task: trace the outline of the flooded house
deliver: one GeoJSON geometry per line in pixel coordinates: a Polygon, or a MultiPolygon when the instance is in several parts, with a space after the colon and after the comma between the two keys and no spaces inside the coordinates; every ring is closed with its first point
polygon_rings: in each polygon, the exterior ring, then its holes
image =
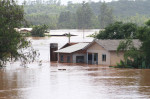
{"type": "MultiPolygon", "coordinates": [[[[62,48],[54,52],[58,54],[58,62],[63,63],[82,63],[93,64],[102,65],[115,66],[118,62],[119,64],[120,60],[124,60],[124,53],[125,52],[121,51],[117,53],[117,48],[122,40],[93,40],[92,42],[88,43],[76,43],[69,46],[62,47],[62,48]]],[[[141,44],[139,40],[133,40],[135,47],[140,47],[141,44]]]]}
{"type": "Polygon", "coordinates": [[[77,43],[70,46],[66,47],[64,47],[54,52],[58,53],[58,62],[67,63],[86,63],[87,61],[86,62],[87,57],[86,54],[86,50],[83,49],[90,43],[77,43]]]}

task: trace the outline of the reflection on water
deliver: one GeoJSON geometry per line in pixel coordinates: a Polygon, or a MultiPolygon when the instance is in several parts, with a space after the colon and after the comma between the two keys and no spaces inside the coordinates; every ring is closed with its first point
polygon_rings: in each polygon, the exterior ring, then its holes
{"type": "MultiPolygon", "coordinates": [[[[137,99],[139,98],[146,99],[150,98],[150,69],[118,69],[101,66],[81,64],[67,64],[53,63],[49,63],[49,42],[58,42],[60,47],[67,42],[66,37],[53,37],[49,38],[47,37],[45,38],[33,38],[35,39],[30,38],[32,41],[34,48],[38,50],[41,54],[40,58],[44,61],[42,66],[38,66],[37,63],[30,64],[30,66],[26,68],[20,67],[18,63],[12,64],[6,68],[0,70],[0,99],[123,99],[137,99]]],[[[80,37],[74,37],[71,41],[83,41],[80,37]]],[[[84,41],[92,41],[92,38],[86,38],[84,41]]]]}

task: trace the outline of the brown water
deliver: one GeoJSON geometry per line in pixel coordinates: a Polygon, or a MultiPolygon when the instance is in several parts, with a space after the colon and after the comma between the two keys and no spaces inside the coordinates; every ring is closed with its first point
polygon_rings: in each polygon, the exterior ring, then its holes
{"type": "MultiPolygon", "coordinates": [[[[38,66],[36,62],[32,64],[25,68],[20,66],[18,62],[12,64],[8,64],[7,68],[0,69],[0,99],[140,99],[138,98],[146,99],[150,98],[150,69],[120,69],[110,68],[105,66],[101,66],[81,64],[65,64],[53,63],[49,63],[49,42],[58,42],[60,46],[61,46],[68,41],[66,37],[52,37],[50,38],[46,37],[44,38],[31,38],[34,48],[38,50],[41,54],[40,58],[43,62],[43,66],[38,66]],[[67,69],[65,70],[57,70],[59,69],[67,69]]],[[[83,40],[82,38],[78,37],[74,37],[70,40],[74,41],[92,41],[92,38],[87,38],[83,40]]]]}

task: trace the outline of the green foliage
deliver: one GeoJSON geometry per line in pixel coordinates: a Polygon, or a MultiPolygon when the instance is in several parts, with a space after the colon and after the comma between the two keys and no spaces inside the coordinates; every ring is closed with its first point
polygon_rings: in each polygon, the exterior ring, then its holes
{"type": "Polygon", "coordinates": [[[150,15],[149,13],[150,7],[149,8],[150,2],[150,0],[118,0],[116,3],[116,1],[108,3],[108,5],[113,7],[114,9],[114,14],[117,16],[123,16],[121,17],[126,16],[135,16],[137,13],[141,15],[150,15]]]}
{"type": "Polygon", "coordinates": [[[120,51],[124,51],[124,62],[122,59],[118,65],[117,63],[117,67],[126,68],[140,68],[144,67],[144,61],[145,63],[144,58],[144,56],[142,52],[138,49],[135,47],[134,46],[132,39],[128,39],[124,41],[121,41],[117,49],[117,53],[120,51]]]}
{"type": "Polygon", "coordinates": [[[136,49],[133,44],[132,39],[126,39],[126,41],[120,41],[120,43],[117,49],[117,52],[121,51],[119,50],[126,51],[129,49],[136,49]]]}
{"type": "Polygon", "coordinates": [[[76,13],[77,17],[77,24],[78,28],[83,29],[90,28],[91,26],[91,19],[93,15],[92,11],[88,3],[83,2],[81,7],[78,8],[76,13]]]}
{"type": "Polygon", "coordinates": [[[96,38],[96,37],[98,33],[96,32],[92,34],[87,37],[91,37],[96,38]]]}
{"type": "Polygon", "coordinates": [[[49,27],[47,28],[53,29],[57,29],[58,27],[57,28],[58,15],[56,14],[49,15],[41,14],[29,14],[31,15],[26,15],[25,17],[27,21],[28,21],[30,25],[41,25],[45,24],[49,27]]]}
{"type": "MultiPolygon", "coordinates": [[[[87,28],[97,28],[97,29],[106,27],[106,26],[114,21],[120,21],[124,23],[130,23],[128,22],[134,23],[141,26],[145,24],[144,23],[150,18],[149,10],[150,10],[149,4],[150,6],[150,1],[148,0],[144,1],[140,0],[141,1],[137,0],[133,1],[134,0],[123,0],[125,1],[120,0],[118,1],[114,1],[106,3],[100,2],[90,2],[87,7],[91,10],[92,14],[91,20],[88,20],[90,23],[87,28]]],[[[41,3],[36,2],[38,3],[27,2],[24,7],[25,13],[25,19],[30,22],[31,25],[40,25],[44,24],[48,25],[48,28],[53,29],[64,29],[68,28],[69,29],[76,28],[80,28],[83,26],[80,24],[80,20],[77,20],[80,16],[77,15],[77,10],[81,10],[79,12],[81,11],[82,6],[83,5],[79,3],[75,4],[71,3],[73,2],[68,2],[68,5],[59,5],[61,4],[57,1],[49,0],[47,2],[41,3]],[[65,18],[69,20],[65,21],[61,21],[60,23],[60,18],[61,20],[63,16],[67,16],[69,11],[69,17],[65,18]]],[[[90,16],[90,12],[85,14],[89,14],[90,16]]]]}
{"type": "Polygon", "coordinates": [[[144,15],[143,14],[141,15],[137,13],[135,14],[137,15],[129,16],[115,16],[115,19],[114,20],[118,21],[122,21],[124,23],[134,23],[138,25],[138,26],[142,26],[146,23],[145,22],[149,20],[150,16],[144,15]]]}
{"type": "Polygon", "coordinates": [[[136,38],[137,25],[132,23],[124,23],[120,22],[116,22],[112,24],[111,24],[106,27],[104,31],[100,31],[98,35],[97,34],[96,38],[101,39],[119,39],[132,38],[136,38]]]}
{"type": "Polygon", "coordinates": [[[98,16],[99,18],[100,26],[102,29],[109,25],[110,24],[112,24],[114,20],[113,18],[113,14],[112,10],[113,12],[112,8],[109,8],[106,4],[105,2],[101,4],[103,5],[100,6],[100,15],[98,16]]]}
{"type": "Polygon", "coordinates": [[[149,19],[146,23],[147,26],[150,26],[150,21],[149,19]]]}
{"type": "Polygon", "coordinates": [[[144,26],[138,27],[136,24],[130,23],[114,22],[116,23],[112,24],[105,28],[105,30],[100,32],[96,37],[96,38],[101,39],[126,39],[125,41],[121,41],[119,47],[118,45],[117,54],[119,51],[123,51],[124,53],[124,61],[120,61],[120,64],[118,64],[118,67],[129,68],[150,68],[150,50],[149,52],[150,46],[150,20],[146,22],[146,26],[144,26]],[[135,38],[139,39],[141,42],[141,46],[140,48],[136,48],[133,43],[132,39],[136,39],[135,38]]]}
{"type": "Polygon", "coordinates": [[[32,37],[33,36],[40,37],[44,37],[45,36],[44,32],[45,33],[48,27],[49,26],[43,25],[36,25],[38,26],[33,26],[33,30],[31,32],[32,37]]]}
{"type": "Polygon", "coordinates": [[[16,31],[14,28],[18,27],[22,26],[21,25],[24,21],[24,14],[23,7],[18,5],[12,0],[0,0],[0,34],[0,66],[4,66],[8,62],[20,60],[22,63],[23,64],[29,63],[34,61],[37,55],[36,50],[35,52],[31,46],[30,42],[29,42],[24,38],[23,38],[21,34],[17,32],[16,31]],[[23,51],[27,50],[26,51],[26,52],[23,51]]]}
{"type": "Polygon", "coordinates": [[[138,29],[137,37],[139,38],[142,43],[141,49],[143,52],[145,57],[145,61],[148,69],[149,67],[150,69],[150,62],[149,64],[150,60],[150,50],[149,52],[150,46],[150,28],[149,24],[150,20],[146,22],[146,26],[140,27],[138,29]]]}
{"type": "Polygon", "coordinates": [[[66,12],[61,12],[59,17],[58,24],[59,22],[58,27],[59,28],[70,28],[68,29],[72,28],[76,28],[76,18],[73,12],[72,14],[70,11],[64,11],[66,12]]]}

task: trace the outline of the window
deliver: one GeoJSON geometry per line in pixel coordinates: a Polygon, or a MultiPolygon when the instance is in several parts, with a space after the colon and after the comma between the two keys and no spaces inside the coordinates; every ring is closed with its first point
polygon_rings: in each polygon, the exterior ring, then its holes
{"type": "Polygon", "coordinates": [[[76,63],[84,63],[84,56],[76,56],[76,63]]]}
{"type": "Polygon", "coordinates": [[[64,61],[63,56],[64,55],[61,55],[60,60],[62,63],[64,61]]]}
{"type": "Polygon", "coordinates": [[[102,57],[102,61],[106,61],[106,54],[103,54],[102,57]]]}
{"type": "Polygon", "coordinates": [[[70,56],[67,56],[67,62],[70,63],[70,56]]]}

